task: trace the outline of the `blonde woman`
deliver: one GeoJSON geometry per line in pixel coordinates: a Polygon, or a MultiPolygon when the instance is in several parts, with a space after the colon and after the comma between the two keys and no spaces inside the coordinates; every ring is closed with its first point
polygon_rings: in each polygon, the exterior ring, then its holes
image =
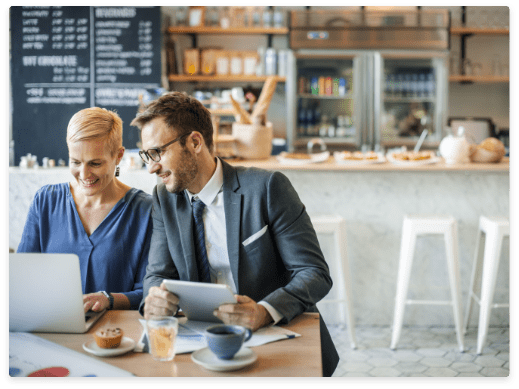
{"type": "Polygon", "coordinates": [[[73,177],[70,183],[43,186],[37,193],[30,208],[18,252],[71,253],[78,255],[80,262],[85,312],[89,310],[98,311],[105,309],[137,309],[142,298],[143,287],[142,282],[146,269],[152,229],[151,215],[152,201],[151,196],[142,191],[128,186],[117,179],[118,167],[125,150],[122,144],[122,122],[117,114],[102,108],[95,107],[81,110],[72,117],[67,128],[67,142],[69,153],[70,171],[73,177]]]}

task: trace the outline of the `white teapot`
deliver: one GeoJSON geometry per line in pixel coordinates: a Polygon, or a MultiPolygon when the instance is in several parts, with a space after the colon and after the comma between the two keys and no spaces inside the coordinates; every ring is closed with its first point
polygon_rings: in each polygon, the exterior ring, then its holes
{"type": "Polygon", "coordinates": [[[459,127],[458,132],[458,136],[450,135],[446,136],[441,142],[439,148],[440,154],[445,160],[446,164],[465,163],[471,162],[470,161],[469,157],[470,153],[470,146],[466,139],[463,135],[464,131],[464,127],[459,127]]]}

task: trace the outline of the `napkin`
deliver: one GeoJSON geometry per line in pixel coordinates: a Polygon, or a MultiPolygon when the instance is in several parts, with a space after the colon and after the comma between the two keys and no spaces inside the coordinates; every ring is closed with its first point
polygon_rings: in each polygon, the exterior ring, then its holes
{"type": "MultiPolygon", "coordinates": [[[[204,334],[206,328],[216,324],[213,322],[189,321],[184,317],[179,319],[179,331],[177,335],[175,344],[176,354],[189,353],[207,347],[207,345],[204,334]]],[[[253,335],[248,341],[244,342],[244,347],[253,347],[276,341],[300,337],[301,335],[287,329],[273,325],[262,328],[253,333],[253,335]]],[[[143,332],[135,347],[134,352],[149,352],[149,345],[146,326],[146,321],[143,319],[138,319],[143,327],[143,332]]]]}

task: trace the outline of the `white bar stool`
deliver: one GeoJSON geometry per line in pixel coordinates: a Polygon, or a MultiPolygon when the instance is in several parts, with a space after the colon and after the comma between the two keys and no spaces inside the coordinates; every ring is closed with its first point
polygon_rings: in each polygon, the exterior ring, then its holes
{"type": "Polygon", "coordinates": [[[509,219],[505,217],[492,217],[480,216],[476,247],[466,313],[464,327],[465,333],[467,329],[474,301],[479,304],[480,308],[477,343],[477,354],[481,354],[487,337],[491,310],[493,308],[504,308],[509,307],[509,303],[493,304],[496,283],[502,247],[503,238],[510,235],[509,219]],[[481,285],[481,301],[476,294],[476,281],[477,275],[481,274],[481,270],[483,270],[481,285]],[[480,242],[484,232],[486,236],[483,260],[481,262],[480,253],[480,242]]]}
{"type": "Polygon", "coordinates": [[[347,323],[351,347],[355,350],[357,347],[356,342],[354,320],[353,308],[351,300],[352,293],[349,264],[347,254],[346,224],[345,219],[337,215],[312,216],[311,221],[317,234],[332,234],[335,258],[325,258],[329,264],[332,259],[337,269],[338,278],[333,274],[331,275],[335,286],[338,292],[339,298],[335,299],[324,299],[317,303],[318,307],[327,304],[335,304],[340,303],[339,308],[340,317],[347,323]]]}
{"type": "Polygon", "coordinates": [[[463,321],[462,316],[460,283],[458,249],[457,221],[451,216],[435,216],[406,215],[404,219],[400,254],[393,327],[391,344],[390,348],[394,350],[400,337],[406,303],[407,304],[452,305],[459,349],[463,352],[464,350],[462,325],[463,321]],[[451,292],[451,300],[447,301],[431,300],[407,300],[408,289],[417,235],[440,234],[444,235],[448,273],[451,292]]]}

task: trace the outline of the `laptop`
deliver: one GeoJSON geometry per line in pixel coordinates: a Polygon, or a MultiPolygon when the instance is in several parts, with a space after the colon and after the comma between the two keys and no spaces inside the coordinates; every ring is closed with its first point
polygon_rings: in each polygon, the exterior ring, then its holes
{"type": "Polygon", "coordinates": [[[79,260],[78,256],[74,254],[15,253],[10,253],[9,258],[9,332],[16,332],[85,333],[105,312],[84,312],[79,260]]]}

